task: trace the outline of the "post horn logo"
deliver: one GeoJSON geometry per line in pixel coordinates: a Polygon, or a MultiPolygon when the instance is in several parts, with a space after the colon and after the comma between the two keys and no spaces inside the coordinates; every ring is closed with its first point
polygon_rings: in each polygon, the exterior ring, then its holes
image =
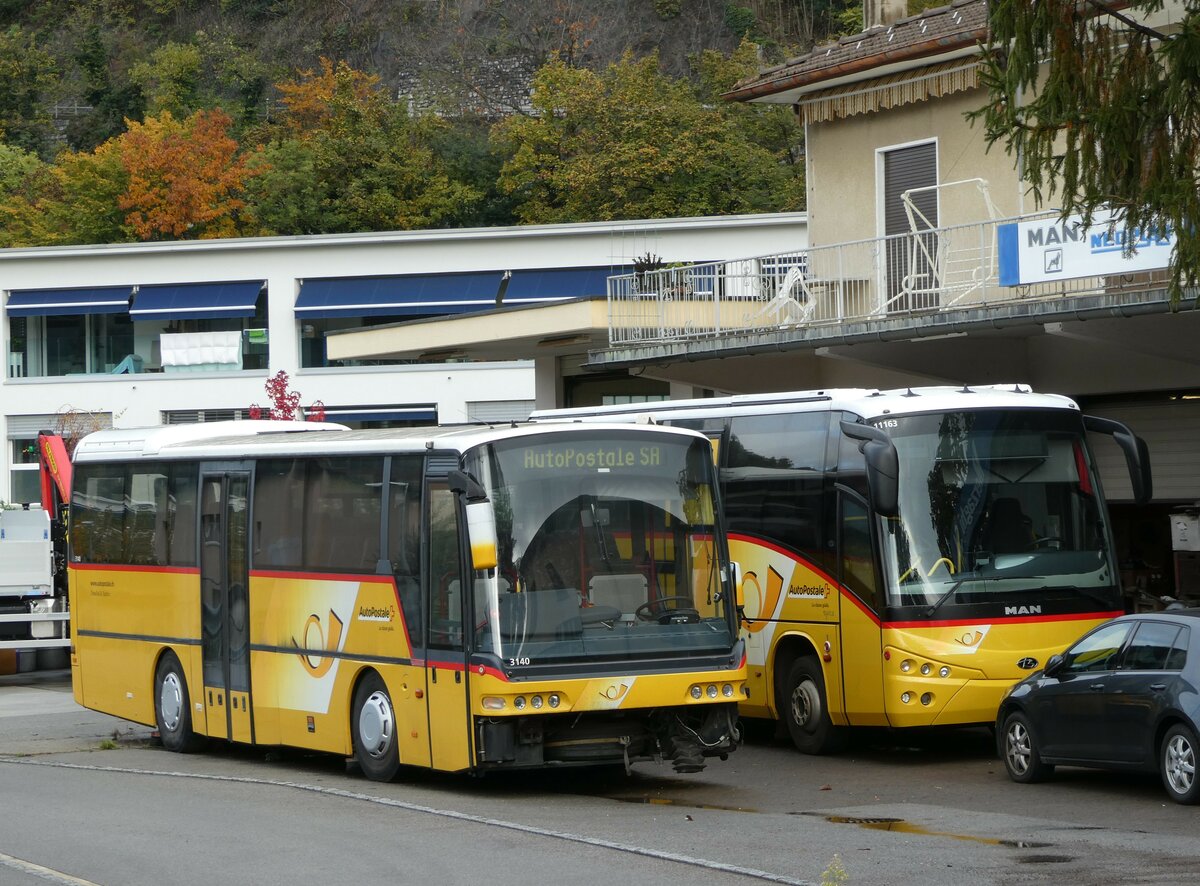
{"type": "Polygon", "coordinates": [[[329,628],[328,637],[322,627],[320,616],[310,613],[305,623],[303,631],[303,644],[293,639],[293,643],[299,650],[299,656],[303,665],[308,673],[315,678],[323,677],[331,668],[336,659],[330,655],[320,653],[332,653],[338,649],[343,628],[343,622],[331,608],[329,612],[329,628]]]}

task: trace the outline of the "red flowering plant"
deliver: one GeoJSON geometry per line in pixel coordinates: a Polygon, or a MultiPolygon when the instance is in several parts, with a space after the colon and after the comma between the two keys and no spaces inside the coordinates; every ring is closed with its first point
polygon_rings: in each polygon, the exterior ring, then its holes
{"type": "Polygon", "coordinates": [[[280,370],[265,382],[265,389],[271,404],[270,408],[264,408],[255,403],[250,406],[248,411],[250,419],[281,420],[291,420],[305,417],[310,421],[324,421],[326,413],[323,401],[317,400],[305,411],[300,408],[301,394],[289,388],[289,376],[285,370],[280,370]]]}

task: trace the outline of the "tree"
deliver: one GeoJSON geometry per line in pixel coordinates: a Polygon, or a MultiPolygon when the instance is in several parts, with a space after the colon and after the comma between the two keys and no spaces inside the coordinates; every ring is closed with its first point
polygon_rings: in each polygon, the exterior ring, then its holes
{"type": "Polygon", "coordinates": [[[168,111],[139,123],[130,121],[128,131],[116,140],[123,167],[128,176],[128,184],[117,205],[127,213],[126,221],[138,238],[145,240],[234,236],[241,232],[239,212],[245,205],[240,195],[246,181],[256,173],[238,153],[238,144],[228,133],[232,120],[219,110],[199,111],[179,122],[168,111]]]}
{"type": "Polygon", "coordinates": [[[272,405],[265,409],[257,404],[252,404],[249,409],[250,418],[257,420],[293,420],[305,417],[310,421],[325,421],[325,406],[320,400],[315,401],[307,410],[300,409],[301,395],[289,387],[290,381],[286,370],[279,370],[265,382],[264,388],[272,405]]]}
{"type": "Polygon", "coordinates": [[[797,170],[754,141],[739,112],[731,112],[725,103],[704,104],[687,81],[660,74],[656,55],[637,60],[628,55],[602,72],[571,68],[557,59],[540,69],[534,80],[534,116],[514,116],[498,123],[493,133],[496,146],[507,157],[500,176],[501,187],[516,198],[518,216],[527,223],[725,214],[799,208],[802,197],[797,170]]]}
{"type": "Polygon", "coordinates": [[[16,25],[0,31],[0,138],[11,144],[29,151],[48,152],[53,131],[49,110],[55,99],[59,83],[59,75],[55,61],[50,54],[38,46],[34,36],[16,25]]]}
{"type": "Polygon", "coordinates": [[[983,121],[989,145],[999,143],[1020,161],[1023,176],[1039,202],[1058,194],[1063,218],[1079,213],[1088,223],[1099,209],[1112,208],[1129,244],[1138,242],[1140,232],[1180,232],[1172,267],[1172,299],[1177,299],[1185,286],[1195,286],[1200,275],[1200,240],[1192,235],[1200,221],[1200,3],[1186,0],[1170,32],[1145,26],[1146,15],[1162,9],[1164,0],[1132,0],[1120,3],[1103,0],[1003,0],[989,6],[990,41],[986,49],[983,78],[991,96],[988,105],[968,117],[983,121]]]}
{"type": "Polygon", "coordinates": [[[248,198],[261,233],[282,235],[450,227],[469,215],[481,198],[478,190],[452,176],[450,166],[433,150],[436,134],[446,131],[447,124],[433,117],[413,118],[378,87],[378,78],[323,59],[321,72],[304,71],[297,80],[279,84],[285,106],[276,131],[251,168],[263,171],[248,187],[248,198]]]}

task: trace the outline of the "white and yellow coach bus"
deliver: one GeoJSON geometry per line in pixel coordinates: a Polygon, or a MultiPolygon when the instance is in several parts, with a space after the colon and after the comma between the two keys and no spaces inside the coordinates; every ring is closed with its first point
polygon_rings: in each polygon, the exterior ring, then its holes
{"type": "Polygon", "coordinates": [[[817,754],[838,750],[850,726],[909,728],[993,723],[1004,691],[1090,628],[1124,611],[1107,511],[1087,434],[1111,435],[1125,454],[1136,499],[1144,502],[1152,493],[1146,445],[1118,421],[1082,415],[1077,404],[1064,396],[1036,393],[1021,385],[894,389],[833,389],[550,411],[533,415],[546,422],[632,421],[639,414],[662,424],[704,431],[714,443],[731,554],[742,568],[749,674],[741,715],[781,719],[801,752],[817,754]]]}
{"type": "Polygon", "coordinates": [[[736,582],[721,529],[709,443],[696,432],[637,426],[454,428],[354,431],[334,425],[249,421],[94,433],[77,446],[70,520],[70,586],[73,635],[72,672],[75,699],[83,706],[156,727],[166,748],[188,752],[208,739],[290,746],[352,756],[368,778],[390,780],[402,764],[451,771],[668,760],[681,772],[700,770],[708,757],[728,755],[737,745],[736,701],[743,693],[745,658],[737,630],[736,582]]]}

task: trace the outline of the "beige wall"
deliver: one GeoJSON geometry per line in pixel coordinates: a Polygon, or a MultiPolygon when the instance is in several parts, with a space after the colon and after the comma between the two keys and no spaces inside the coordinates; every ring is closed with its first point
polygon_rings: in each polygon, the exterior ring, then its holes
{"type": "MultiPolygon", "coordinates": [[[[1013,159],[998,144],[988,153],[981,125],[970,125],[963,113],[979,108],[986,99],[986,90],[975,90],[834,121],[808,125],[807,132],[810,246],[827,245],[880,237],[877,149],[936,139],[940,183],[980,177],[988,180],[991,197],[1002,218],[1033,210],[1032,198],[1023,198],[1013,159]]],[[[959,187],[941,193],[940,226],[972,222],[986,218],[983,201],[974,188],[959,187]]]]}

